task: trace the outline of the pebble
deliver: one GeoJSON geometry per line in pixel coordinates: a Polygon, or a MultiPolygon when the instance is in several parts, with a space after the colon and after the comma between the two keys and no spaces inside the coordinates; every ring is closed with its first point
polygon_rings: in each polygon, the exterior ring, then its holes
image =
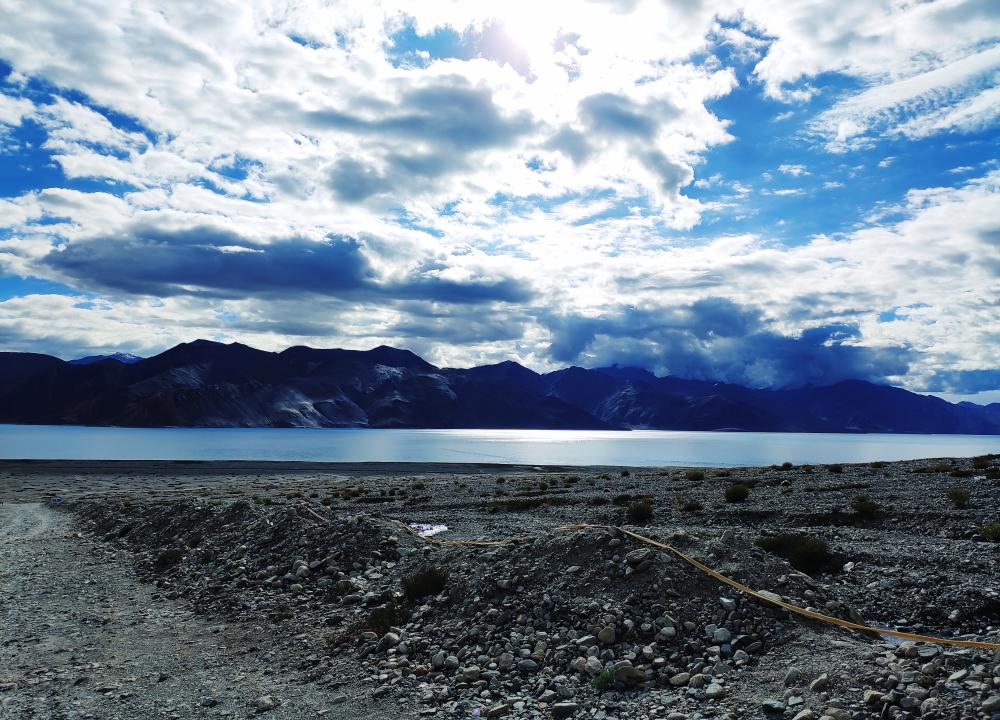
{"type": "Polygon", "coordinates": [[[279,705],[273,696],[267,695],[258,698],[255,702],[255,708],[258,713],[270,711],[276,708],[279,705]]]}
{"type": "Polygon", "coordinates": [[[576,713],[579,707],[577,703],[571,702],[561,702],[559,703],[555,703],[551,708],[552,717],[557,719],[570,717],[576,713]]]}
{"type": "Polygon", "coordinates": [[[712,683],[705,689],[705,696],[710,699],[716,699],[725,696],[726,690],[723,686],[717,683],[712,683]]]}

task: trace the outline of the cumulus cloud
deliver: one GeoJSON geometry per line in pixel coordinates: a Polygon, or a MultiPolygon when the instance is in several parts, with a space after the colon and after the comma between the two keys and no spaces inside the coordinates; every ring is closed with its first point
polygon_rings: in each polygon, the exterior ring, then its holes
{"type": "Polygon", "coordinates": [[[907,373],[909,349],[896,347],[868,347],[858,344],[861,335],[857,325],[841,324],[805,328],[798,336],[785,336],[770,327],[759,308],[743,306],[723,297],[707,297],[685,306],[638,312],[631,308],[613,316],[589,319],[577,317],[557,318],[551,325],[553,341],[549,349],[556,361],[575,362],[585,357],[588,365],[604,365],[623,362],[653,368],[659,372],[692,379],[714,380],[756,387],[798,387],[808,384],[831,384],[843,379],[858,378],[879,382],[907,373]]]}
{"type": "Polygon", "coordinates": [[[448,0],[269,3],[12,3],[1,0],[0,59],[12,71],[0,79],[0,150],[39,171],[37,184],[0,198],[0,268],[8,274],[70,284],[79,296],[25,295],[0,302],[0,339],[5,347],[66,351],[121,349],[144,353],[196,336],[235,339],[274,349],[298,343],[363,347],[384,342],[413,347],[441,365],[514,358],[544,370],[564,362],[631,362],[679,374],[760,385],[825,381],[850,375],[903,382],[916,389],[983,388],[994,382],[997,258],[998,178],[995,167],[962,158],[952,186],[914,188],[884,203],[892,213],[846,218],[828,233],[779,239],[769,216],[757,226],[713,225],[725,209],[752,219],[764,202],[792,206],[819,187],[850,193],[858,167],[893,153],[904,168],[906,148],[884,148],[835,177],[823,149],[854,153],[883,141],[910,142],[945,132],[972,132],[997,123],[997,4],[976,0],[928,3],[605,0],[546,5],[524,0],[489,5],[448,0]],[[780,153],[766,166],[802,187],[753,190],[737,161],[717,170],[723,144],[747,142],[747,117],[732,109],[745,99],[783,102],[781,128],[803,123],[814,157],[780,153]],[[896,306],[916,308],[886,323],[877,318],[896,306]],[[823,94],[822,113],[804,101],[823,94]]]}
{"type": "Polygon", "coordinates": [[[288,297],[317,294],[342,298],[384,296],[386,300],[417,298],[462,304],[498,301],[526,301],[532,293],[524,282],[510,277],[488,278],[449,278],[441,266],[414,267],[404,280],[379,279],[360,239],[334,235],[317,241],[300,237],[276,238],[264,243],[252,242],[232,231],[206,226],[168,232],[148,225],[137,225],[124,234],[79,240],[53,250],[41,260],[59,276],[84,287],[96,287],[138,295],[165,297],[179,295],[214,297],[288,297]]]}

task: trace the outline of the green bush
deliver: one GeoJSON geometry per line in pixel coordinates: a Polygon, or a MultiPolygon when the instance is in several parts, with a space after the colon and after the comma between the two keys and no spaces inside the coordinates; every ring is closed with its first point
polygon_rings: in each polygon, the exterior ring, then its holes
{"type": "Polygon", "coordinates": [[[155,562],[154,567],[157,571],[162,572],[180,563],[183,557],[183,553],[180,549],[172,548],[160,550],[155,562]]]}
{"type": "Polygon", "coordinates": [[[879,505],[867,495],[863,494],[859,494],[852,500],[851,507],[859,516],[872,517],[880,515],[881,509],[879,505]]]}
{"type": "Polygon", "coordinates": [[[952,487],[947,490],[946,496],[956,508],[961,509],[967,507],[970,496],[970,490],[960,487],[952,487]]]}
{"type": "Polygon", "coordinates": [[[988,540],[992,542],[1000,542],[1000,522],[993,522],[981,528],[979,532],[988,540]]]}
{"type": "Polygon", "coordinates": [[[447,571],[435,566],[429,566],[421,569],[403,578],[402,583],[405,596],[412,601],[428,596],[440,594],[447,583],[449,575],[447,571]]]}
{"type": "Polygon", "coordinates": [[[757,539],[756,544],[767,552],[784,558],[795,568],[808,574],[813,574],[817,572],[835,572],[841,565],[839,556],[831,552],[825,540],[816,536],[794,533],[782,533],[774,536],[764,536],[757,539]]]}
{"type": "Polygon", "coordinates": [[[794,465],[790,462],[787,461],[782,463],[780,467],[781,470],[790,470],[794,468],[794,465]]]}
{"type": "Polygon", "coordinates": [[[987,455],[980,456],[972,458],[972,464],[974,469],[984,470],[990,467],[991,461],[991,456],[987,455]]]}
{"type": "Polygon", "coordinates": [[[843,473],[843,466],[840,464],[831,464],[827,465],[827,469],[830,473],[839,474],[843,473]]]}
{"type": "Polygon", "coordinates": [[[374,608],[369,615],[365,623],[366,627],[380,634],[388,632],[391,627],[404,625],[409,620],[411,613],[409,609],[402,605],[394,603],[390,603],[374,608]]]}
{"type": "Polygon", "coordinates": [[[597,690],[602,691],[609,689],[612,685],[614,678],[614,669],[609,667],[610,668],[605,668],[592,679],[591,683],[593,688],[597,690]]]}
{"type": "Polygon", "coordinates": [[[700,470],[688,470],[685,475],[688,481],[702,481],[705,479],[705,475],[704,471],[700,470]]]}
{"type": "Polygon", "coordinates": [[[745,501],[750,496],[750,488],[746,485],[740,483],[736,483],[729,486],[725,491],[725,500],[729,503],[737,503],[745,501]]]}
{"type": "Polygon", "coordinates": [[[649,523],[653,517],[653,509],[651,503],[646,500],[635,500],[628,506],[627,515],[630,522],[637,525],[644,525],[649,523]]]}

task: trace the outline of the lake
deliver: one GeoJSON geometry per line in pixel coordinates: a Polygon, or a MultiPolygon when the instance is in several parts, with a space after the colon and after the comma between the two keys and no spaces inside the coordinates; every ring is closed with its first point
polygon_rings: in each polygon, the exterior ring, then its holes
{"type": "Polygon", "coordinates": [[[0,425],[0,459],[194,460],[241,460],[379,462],[470,462],[524,464],[658,466],[667,465],[706,466],[768,465],[789,461],[793,463],[842,463],[900,460],[948,456],[967,456],[1000,452],[1000,436],[859,434],[745,433],[674,431],[446,430],[378,429],[284,429],[124,428],[0,425]]]}

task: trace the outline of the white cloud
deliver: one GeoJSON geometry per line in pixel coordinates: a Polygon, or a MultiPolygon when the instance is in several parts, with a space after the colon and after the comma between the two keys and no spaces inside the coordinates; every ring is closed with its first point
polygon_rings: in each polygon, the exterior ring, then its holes
{"type": "MultiPolygon", "coordinates": [[[[45,259],[53,247],[85,248],[97,238],[123,238],[140,226],[178,234],[205,227],[243,240],[212,246],[228,260],[261,254],[284,237],[319,243],[332,234],[356,237],[375,278],[385,286],[417,276],[451,286],[480,280],[521,282],[534,293],[524,302],[500,302],[476,314],[434,297],[320,298],[308,307],[287,298],[194,298],[180,295],[157,299],[105,285],[94,305],[59,296],[29,296],[0,302],[0,339],[80,349],[118,347],[142,353],[200,335],[233,338],[272,348],[303,342],[360,347],[386,342],[411,346],[451,365],[516,356],[543,368],[552,364],[546,315],[574,312],[597,317],[632,306],[653,314],[717,294],[765,309],[774,325],[791,334],[819,322],[860,321],[867,342],[906,344],[924,353],[924,375],[959,358],[973,368],[999,364],[983,334],[991,324],[988,289],[996,282],[997,173],[960,187],[914,191],[894,210],[909,218],[889,226],[873,215],[868,227],[843,236],[811,238],[790,249],[770,240],[766,227],[753,234],[685,237],[712,208],[753,216],[752,187],[700,164],[738,132],[711,108],[738,85],[736,73],[715,57],[699,62],[719,38],[742,59],[757,58],[755,76],[770,96],[792,101],[816,95],[818,75],[842,72],[865,88],[834,103],[808,127],[834,150],[862,147],[884,136],[911,138],[996,123],[998,54],[993,4],[968,2],[677,2],[609,0],[548,5],[518,0],[503,5],[439,0],[425,2],[175,3],[85,2],[62,4],[1,2],[0,57],[14,66],[10,87],[38,78],[89,96],[97,108],[68,97],[29,100],[0,93],[0,125],[9,131],[28,118],[46,129],[46,149],[69,178],[121,182],[130,188],[118,193],[48,188],[0,200],[0,217],[10,237],[0,242],[0,264],[6,272],[61,280],[89,293],[86,278],[45,259]],[[420,34],[447,27],[474,35],[499,20],[506,27],[509,57],[527,58],[528,69],[486,57],[432,59],[394,66],[389,35],[411,23],[420,34]],[[918,302],[930,307],[888,327],[873,320],[884,309],[918,302]],[[685,196],[690,184],[726,193],[710,202],[685,196]],[[145,129],[110,120],[101,108],[133,118],[145,129]]],[[[821,163],[780,163],[764,180],[821,174],[821,163]]],[[[761,190],[777,196],[802,195],[801,187],[761,190]]],[[[807,112],[804,105],[776,115],[776,121],[807,112]]]]}
{"type": "Polygon", "coordinates": [[[781,173],[795,177],[803,176],[807,176],[811,174],[804,165],[798,164],[789,164],[785,163],[780,165],[778,169],[781,173]]]}
{"type": "Polygon", "coordinates": [[[890,82],[877,82],[869,89],[841,100],[811,123],[813,131],[826,139],[831,149],[840,150],[868,146],[878,137],[899,135],[910,138],[921,138],[940,131],[979,129],[995,121],[1000,111],[1000,44],[890,82]]]}

